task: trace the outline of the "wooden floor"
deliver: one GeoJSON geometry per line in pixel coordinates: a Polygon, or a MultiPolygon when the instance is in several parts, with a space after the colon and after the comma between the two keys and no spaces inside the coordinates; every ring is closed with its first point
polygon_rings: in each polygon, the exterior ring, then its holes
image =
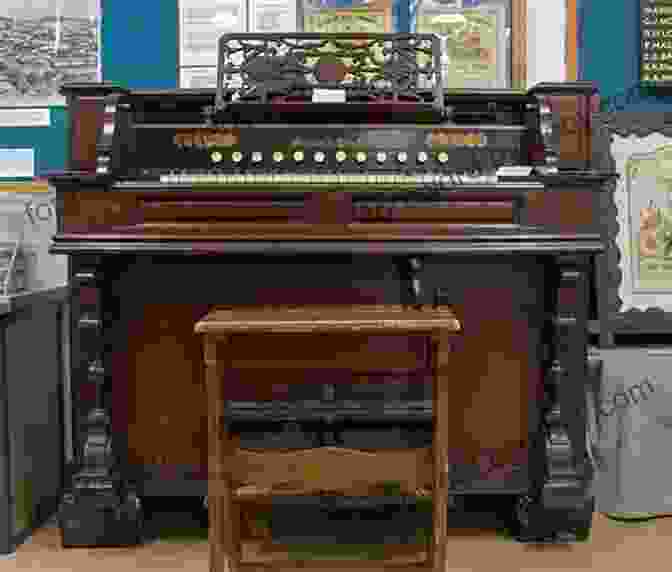
{"type": "MultiPolygon", "coordinates": [[[[569,571],[620,572],[669,570],[672,533],[672,518],[659,519],[645,524],[619,524],[597,515],[594,522],[592,540],[587,543],[570,546],[536,546],[524,545],[499,537],[493,532],[460,532],[451,530],[449,534],[447,571],[510,572],[519,571],[540,572],[569,571]]],[[[185,570],[191,572],[208,572],[208,551],[206,542],[182,544],[160,542],[131,549],[61,549],[58,529],[52,525],[37,532],[28,543],[20,547],[13,558],[0,560],[0,571],[31,570],[73,572],[106,572],[128,572],[150,570],[185,570]]],[[[343,570],[349,572],[359,572],[353,562],[343,562],[343,570]]],[[[302,572],[311,572],[320,568],[304,567],[302,572]]]]}

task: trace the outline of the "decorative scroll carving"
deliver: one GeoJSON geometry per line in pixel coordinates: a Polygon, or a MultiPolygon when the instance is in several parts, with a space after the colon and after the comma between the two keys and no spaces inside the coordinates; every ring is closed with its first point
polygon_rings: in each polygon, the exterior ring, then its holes
{"type": "Polygon", "coordinates": [[[418,90],[433,91],[434,105],[443,110],[440,56],[440,39],[435,35],[387,34],[304,34],[291,35],[275,34],[234,34],[222,36],[219,45],[218,80],[216,110],[226,107],[225,94],[233,92],[233,100],[249,100],[267,103],[271,94],[301,98],[310,97],[313,89],[346,89],[349,100],[369,101],[381,99],[421,101],[418,90]]]}

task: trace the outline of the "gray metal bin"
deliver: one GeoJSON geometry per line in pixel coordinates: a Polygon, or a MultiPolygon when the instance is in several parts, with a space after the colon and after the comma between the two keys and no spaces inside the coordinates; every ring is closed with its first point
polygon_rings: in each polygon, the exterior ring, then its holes
{"type": "Polygon", "coordinates": [[[0,297],[0,556],[11,554],[37,528],[56,511],[63,483],[64,461],[63,398],[62,323],[68,287],[58,287],[38,291],[0,297]]]}
{"type": "Polygon", "coordinates": [[[672,514],[672,347],[616,347],[598,350],[603,362],[603,395],[599,413],[598,475],[596,492],[598,512],[635,516],[672,514]]]}

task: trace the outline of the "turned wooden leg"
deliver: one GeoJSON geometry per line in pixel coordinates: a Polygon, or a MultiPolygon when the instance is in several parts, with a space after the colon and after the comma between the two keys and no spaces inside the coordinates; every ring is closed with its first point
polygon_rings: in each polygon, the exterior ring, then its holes
{"type": "Polygon", "coordinates": [[[431,558],[431,564],[433,572],[444,572],[446,565],[446,545],[447,523],[448,488],[447,470],[448,466],[448,409],[449,373],[448,369],[450,348],[449,335],[438,333],[432,337],[432,364],[434,373],[433,381],[434,431],[433,447],[434,465],[433,494],[433,526],[431,558]]]}
{"type": "Polygon", "coordinates": [[[230,449],[228,432],[224,423],[225,401],[222,374],[226,360],[218,361],[217,354],[226,350],[227,338],[220,338],[216,340],[206,339],[204,346],[206,369],[206,379],[208,410],[208,473],[210,572],[237,572],[239,557],[238,523],[231,492],[230,480],[225,471],[226,454],[230,449]]]}

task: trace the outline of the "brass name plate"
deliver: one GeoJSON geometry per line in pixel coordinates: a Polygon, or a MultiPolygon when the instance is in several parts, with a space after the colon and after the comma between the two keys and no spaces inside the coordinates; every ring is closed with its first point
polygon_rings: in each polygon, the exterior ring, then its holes
{"type": "Polygon", "coordinates": [[[433,129],[427,140],[427,144],[431,147],[453,146],[462,147],[481,147],[487,145],[487,139],[485,134],[481,132],[464,130],[465,131],[450,129],[433,129]]]}
{"type": "Polygon", "coordinates": [[[239,135],[235,130],[209,129],[192,129],[190,130],[178,130],[173,137],[173,141],[175,145],[181,148],[191,148],[193,147],[205,149],[209,149],[215,147],[232,147],[238,145],[239,141],[239,135]]]}

